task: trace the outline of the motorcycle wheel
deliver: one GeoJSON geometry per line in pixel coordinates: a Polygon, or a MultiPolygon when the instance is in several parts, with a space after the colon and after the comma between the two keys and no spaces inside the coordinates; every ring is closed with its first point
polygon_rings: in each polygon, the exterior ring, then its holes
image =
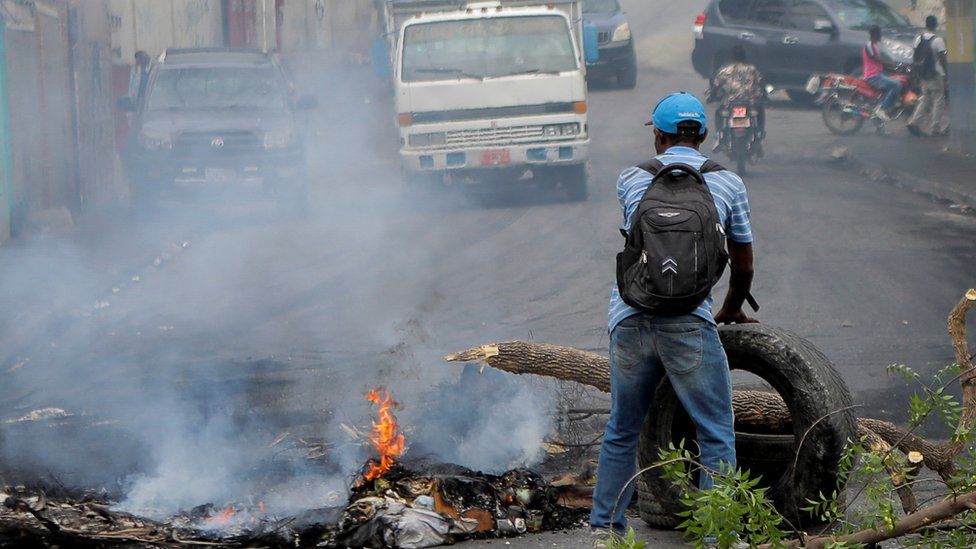
{"type": "Polygon", "coordinates": [[[849,98],[835,96],[827,100],[824,104],[822,110],[822,118],[827,128],[833,133],[840,135],[851,135],[860,130],[864,123],[864,117],[856,112],[849,112],[852,108],[859,109],[859,106],[854,101],[849,98]]]}
{"type": "Polygon", "coordinates": [[[732,140],[730,155],[735,162],[736,166],[736,173],[741,177],[746,175],[747,163],[749,158],[749,154],[747,140],[743,138],[737,138],[732,140]]]}

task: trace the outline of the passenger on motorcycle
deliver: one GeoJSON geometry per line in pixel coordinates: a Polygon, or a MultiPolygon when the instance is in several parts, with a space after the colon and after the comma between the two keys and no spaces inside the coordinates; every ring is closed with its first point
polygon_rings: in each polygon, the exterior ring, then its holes
{"type": "Polygon", "coordinates": [[[882,38],[881,29],[878,25],[872,25],[869,30],[870,40],[862,50],[863,79],[877,90],[883,94],[881,102],[873,115],[882,122],[886,122],[890,120],[888,113],[895,106],[902,91],[900,83],[885,74],[886,64],[881,56],[880,43],[882,38]]]}
{"type": "MultiPolygon", "coordinates": [[[[762,74],[755,66],[747,62],[744,48],[740,45],[735,45],[732,50],[732,62],[721,68],[717,73],[708,92],[708,98],[709,102],[720,101],[716,111],[717,128],[724,128],[726,123],[723,113],[733,103],[748,104],[756,114],[756,121],[758,128],[757,145],[765,138],[765,110],[763,104],[767,96],[762,74]]],[[[718,132],[718,141],[712,151],[716,151],[721,147],[722,132],[718,132]]]]}

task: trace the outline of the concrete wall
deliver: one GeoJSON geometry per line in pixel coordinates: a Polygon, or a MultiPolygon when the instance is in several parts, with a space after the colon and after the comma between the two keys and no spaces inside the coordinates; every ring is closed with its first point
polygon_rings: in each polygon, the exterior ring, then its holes
{"type": "Polygon", "coordinates": [[[136,50],[144,50],[154,58],[167,47],[196,47],[219,46],[223,44],[222,1],[216,0],[109,0],[109,9],[112,22],[112,51],[114,64],[131,65],[136,50]]]}
{"type": "Polygon", "coordinates": [[[951,133],[951,147],[966,152],[976,152],[976,71],[974,71],[974,60],[976,60],[976,46],[974,46],[974,34],[976,34],[976,5],[976,0],[946,0],[947,30],[946,34],[949,59],[949,85],[951,133]]]}
{"type": "Polygon", "coordinates": [[[68,34],[70,49],[70,76],[74,115],[72,122],[76,164],[77,206],[82,209],[115,201],[121,192],[121,181],[114,176],[116,167],[114,126],[115,112],[114,103],[115,95],[112,88],[112,60],[109,11],[106,1],[70,0],[68,12],[68,34]]]}
{"type": "Polygon", "coordinates": [[[77,180],[74,173],[75,151],[72,138],[72,107],[68,66],[67,7],[63,2],[35,2],[31,4],[17,1],[2,0],[0,13],[4,14],[12,160],[11,225],[15,233],[25,226],[29,215],[40,210],[62,207],[76,209],[78,205],[77,180]]]}
{"type": "Polygon", "coordinates": [[[53,212],[69,221],[95,202],[112,200],[115,190],[115,158],[112,125],[114,101],[111,88],[111,61],[106,0],[0,0],[0,23],[4,31],[3,55],[8,77],[5,88],[9,123],[2,140],[8,142],[10,154],[8,192],[10,207],[10,232],[14,235],[30,230],[35,220],[47,218],[53,212]]]}

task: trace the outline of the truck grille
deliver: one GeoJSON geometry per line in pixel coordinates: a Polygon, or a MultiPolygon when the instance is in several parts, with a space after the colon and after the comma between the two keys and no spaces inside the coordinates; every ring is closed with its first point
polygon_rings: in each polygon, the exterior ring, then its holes
{"type": "Polygon", "coordinates": [[[611,33],[608,31],[599,31],[598,34],[598,41],[597,39],[599,45],[604,45],[610,42],[611,37],[611,33]]]}
{"type": "Polygon", "coordinates": [[[493,128],[487,128],[472,130],[464,130],[448,131],[446,135],[446,145],[454,146],[501,145],[537,141],[543,137],[543,125],[534,125],[532,126],[524,126],[493,128]]]}
{"type": "Polygon", "coordinates": [[[233,155],[263,150],[263,144],[253,132],[187,132],[180,135],[174,144],[174,150],[177,154],[186,155],[233,155]]]}

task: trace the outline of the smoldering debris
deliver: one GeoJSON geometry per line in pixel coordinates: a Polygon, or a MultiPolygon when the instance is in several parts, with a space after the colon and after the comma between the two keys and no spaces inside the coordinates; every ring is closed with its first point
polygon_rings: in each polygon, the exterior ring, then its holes
{"type": "Polygon", "coordinates": [[[273,509],[262,501],[246,504],[202,505],[163,520],[153,520],[114,510],[108,502],[93,494],[46,496],[42,491],[19,488],[0,489],[0,547],[10,544],[89,546],[200,546],[241,547],[245,546],[346,548],[351,547],[400,548],[408,549],[437,546],[471,538],[497,538],[582,525],[585,510],[560,505],[566,491],[579,491],[574,485],[556,487],[536,473],[521,468],[498,475],[490,475],[455,466],[437,466],[435,471],[419,473],[397,464],[382,477],[354,486],[346,506],[310,510],[294,516],[277,517],[273,509]]]}

